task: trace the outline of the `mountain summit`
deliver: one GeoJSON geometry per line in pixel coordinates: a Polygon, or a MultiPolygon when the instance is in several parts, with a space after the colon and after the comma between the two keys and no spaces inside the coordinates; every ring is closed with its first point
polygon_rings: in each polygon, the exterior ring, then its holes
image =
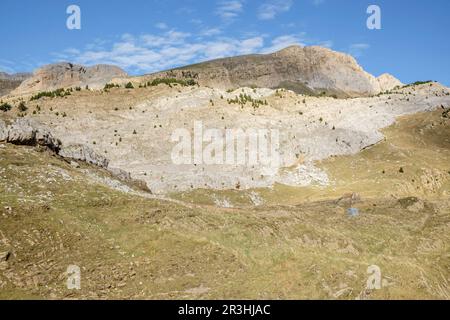
{"type": "Polygon", "coordinates": [[[91,67],[87,67],[66,62],[63,63],[51,64],[36,70],[33,74],[33,76],[24,81],[12,94],[23,94],[43,91],[54,90],[60,88],[80,86],[79,87],[89,86],[91,88],[101,88],[113,78],[118,77],[126,77],[127,73],[118,67],[110,65],[96,65],[91,67]]]}
{"type": "Polygon", "coordinates": [[[325,48],[316,46],[307,47],[291,46],[277,52],[269,54],[257,54],[218,59],[150,75],[154,77],[194,77],[203,85],[228,89],[245,86],[251,86],[271,88],[284,88],[292,90],[298,93],[303,93],[315,95],[335,95],[343,97],[367,96],[379,93],[381,89],[378,79],[365,71],[352,56],[325,48]]]}

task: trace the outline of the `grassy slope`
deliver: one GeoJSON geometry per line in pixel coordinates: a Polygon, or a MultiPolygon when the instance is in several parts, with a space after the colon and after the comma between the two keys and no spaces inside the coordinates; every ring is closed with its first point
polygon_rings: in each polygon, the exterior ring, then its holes
{"type": "MultiPolygon", "coordinates": [[[[427,166],[444,172],[448,163],[448,126],[425,128],[440,118],[436,113],[408,118],[386,131],[388,140],[355,156],[332,159],[321,164],[338,183],[326,189],[301,189],[277,187],[272,191],[260,191],[267,202],[266,206],[244,209],[222,209],[206,205],[189,207],[116,191],[87,178],[87,171],[103,177],[105,173],[89,167],[75,169],[59,159],[31,148],[4,145],[0,152],[0,251],[9,250],[13,254],[6,264],[0,265],[0,298],[243,298],[331,298],[352,299],[361,295],[373,298],[450,298],[449,271],[450,204],[442,194],[449,189],[447,176],[435,191],[413,192],[425,199],[408,208],[408,201],[393,199],[390,194],[410,194],[404,187],[420,167],[427,166]],[[363,214],[350,219],[346,214],[347,204],[331,201],[349,190],[360,192],[364,199],[356,204],[363,214]],[[82,290],[78,292],[68,291],[65,287],[65,270],[70,263],[82,267],[82,290]],[[367,266],[377,264],[388,287],[375,291],[365,292],[367,266]],[[423,129],[423,146],[413,141],[411,131],[423,129]],[[405,174],[398,173],[399,165],[405,168],[405,174]]],[[[185,199],[209,198],[207,194],[201,193],[185,195],[185,199]]],[[[239,198],[238,192],[227,192],[227,196],[239,198]]]]}

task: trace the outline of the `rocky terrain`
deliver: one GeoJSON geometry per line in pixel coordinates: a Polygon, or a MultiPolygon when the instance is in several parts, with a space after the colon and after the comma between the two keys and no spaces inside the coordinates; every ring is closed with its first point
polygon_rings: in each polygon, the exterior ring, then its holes
{"type": "Polygon", "coordinates": [[[45,151],[31,147],[0,144],[0,298],[9,299],[217,299],[450,299],[449,258],[450,204],[447,197],[450,186],[448,160],[450,155],[449,120],[442,117],[442,110],[401,118],[396,125],[385,131],[386,140],[360,154],[337,158],[322,165],[336,182],[325,188],[277,188],[185,195],[180,203],[156,198],[125,185],[100,168],[79,162],[76,166],[45,151]],[[66,270],[70,264],[81,267],[81,290],[68,290],[66,270]],[[378,290],[367,289],[368,268],[376,264],[381,270],[382,287],[378,290]],[[213,204],[212,199],[232,202],[236,207],[225,209],[213,204]],[[350,206],[359,209],[359,215],[351,217],[347,211],[350,206]],[[208,198],[212,205],[200,204],[208,198]],[[252,203],[257,198],[259,205],[252,203]]]}
{"type": "Polygon", "coordinates": [[[44,91],[52,91],[60,88],[77,87],[87,87],[94,89],[103,88],[105,84],[115,77],[126,77],[127,75],[123,70],[115,66],[105,65],[97,65],[90,67],[86,67],[69,63],[58,63],[45,66],[35,71],[32,76],[25,81],[21,83],[22,84],[11,93],[14,95],[26,94],[44,91]]]}
{"type": "Polygon", "coordinates": [[[90,72],[77,66],[59,65],[54,73],[40,70],[13,93],[2,98],[0,117],[0,298],[128,298],[165,299],[178,298],[299,299],[304,298],[335,299],[450,299],[450,229],[450,89],[436,82],[421,82],[405,85],[387,73],[377,78],[364,72],[353,59],[326,49],[292,47],[272,55],[237,57],[142,77],[116,77],[106,81],[114,73],[90,72]],[[181,129],[194,137],[196,124],[201,122],[203,130],[216,129],[222,133],[229,129],[271,129],[279,131],[279,162],[264,164],[236,164],[174,163],[174,133],[181,129]],[[80,265],[82,276],[82,290],[72,291],[66,287],[68,265],[80,265]],[[382,288],[367,289],[368,266],[380,267],[382,288]],[[297,87],[308,84],[309,92],[279,88],[279,81],[293,81],[297,87]],[[264,78],[265,68],[271,68],[272,80],[264,78]],[[43,87],[57,91],[39,94],[43,87]],[[337,96],[322,96],[321,89],[337,96]],[[89,82],[88,89],[79,84],[89,82]]]}
{"type": "Polygon", "coordinates": [[[15,89],[25,80],[31,76],[31,74],[27,73],[23,73],[9,74],[4,72],[0,72],[0,97],[6,95],[15,89]]]}
{"type": "Polygon", "coordinates": [[[203,85],[223,89],[232,89],[243,87],[283,88],[310,95],[325,95],[343,97],[366,96],[376,94],[382,91],[389,90],[402,83],[392,76],[384,74],[379,80],[362,69],[353,57],[344,53],[336,52],[326,48],[313,46],[309,47],[292,46],[271,54],[248,55],[215,60],[155,74],[143,79],[166,77],[187,78],[193,78],[203,85]]]}
{"type": "Polygon", "coordinates": [[[108,159],[108,167],[129,172],[134,179],[145,181],[152,192],[164,194],[201,188],[223,189],[269,187],[277,183],[295,186],[307,186],[313,184],[326,185],[330,182],[327,174],[315,166],[314,162],[334,156],[354,154],[379,142],[384,138],[379,130],[394,123],[398,116],[433,110],[443,105],[450,105],[449,89],[435,82],[412,87],[408,87],[372,98],[341,99],[302,96],[290,91],[280,90],[244,88],[229,92],[219,89],[160,85],[156,87],[128,89],[114,88],[106,92],[75,92],[63,98],[43,98],[28,104],[33,119],[46,126],[61,142],[63,146],[84,145],[108,159]],[[176,144],[171,141],[173,132],[181,127],[193,133],[195,121],[201,121],[204,128],[241,128],[245,130],[252,128],[278,130],[280,139],[279,151],[280,163],[274,166],[210,165],[206,164],[182,165],[173,163],[172,151],[176,144]],[[230,102],[242,94],[268,103],[255,108],[250,101],[242,104],[230,102]]]}

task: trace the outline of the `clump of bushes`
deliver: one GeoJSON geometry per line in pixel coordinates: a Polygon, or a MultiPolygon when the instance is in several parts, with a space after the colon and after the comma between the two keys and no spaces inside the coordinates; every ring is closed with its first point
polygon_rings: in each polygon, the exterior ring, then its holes
{"type": "Polygon", "coordinates": [[[25,112],[29,109],[28,108],[23,101],[21,101],[18,106],[18,110],[21,112],[25,112]]]}
{"type": "Polygon", "coordinates": [[[258,108],[262,105],[268,105],[268,104],[267,100],[262,100],[254,99],[249,95],[241,93],[239,96],[234,99],[229,99],[227,100],[228,104],[238,104],[242,106],[242,107],[246,105],[247,103],[251,103],[253,108],[258,108]]]}
{"type": "Polygon", "coordinates": [[[0,106],[0,110],[4,112],[7,112],[11,110],[12,108],[12,106],[10,104],[6,103],[1,103],[0,106]]]}
{"type": "Polygon", "coordinates": [[[114,88],[119,88],[120,86],[121,85],[110,83],[106,83],[108,84],[105,84],[104,90],[106,90],[114,88]]]}
{"type": "Polygon", "coordinates": [[[40,92],[30,98],[30,101],[37,100],[38,100],[43,97],[55,98],[56,97],[63,97],[71,95],[71,92],[73,92],[72,88],[66,89],[62,88],[51,91],[46,91],[40,92]]]}
{"type": "Polygon", "coordinates": [[[182,80],[174,78],[157,78],[152,81],[147,83],[147,86],[157,86],[160,84],[165,84],[169,86],[173,85],[174,84],[178,84],[182,86],[194,86],[198,84],[195,80],[191,79],[186,80],[182,80]]]}
{"type": "Polygon", "coordinates": [[[442,117],[445,118],[450,119],[450,108],[446,109],[444,112],[443,110],[442,117]]]}
{"type": "Polygon", "coordinates": [[[132,83],[130,82],[128,82],[125,86],[126,89],[134,89],[134,87],[132,83]]]}
{"type": "Polygon", "coordinates": [[[432,80],[428,80],[426,81],[417,81],[413,83],[405,85],[403,88],[405,88],[415,86],[426,84],[432,84],[433,82],[432,80]]]}

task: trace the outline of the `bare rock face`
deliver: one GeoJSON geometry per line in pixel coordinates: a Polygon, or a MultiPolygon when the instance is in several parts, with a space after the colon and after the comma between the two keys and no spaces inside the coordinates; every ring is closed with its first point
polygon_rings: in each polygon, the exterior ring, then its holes
{"type": "Polygon", "coordinates": [[[7,140],[8,134],[6,125],[4,121],[0,120],[0,142],[3,142],[7,140]]]}
{"type": "Polygon", "coordinates": [[[240,87],[248,87],[283,88],[292,90],[298,93],[303,93],[315,95],[334,95],[346,97],[353,96],[367,96],[376,94],[380,92],[380,84],[376,78],[363,70],[352,56],[325,48],[315,46],[309,47],[292,46],[271,54],[251,55],[220,59],[185,67],[151,75],[153,78],[162,77],[192,78],[204,85],[225,89],[240,87]]]}
{"type": "Polygon", "coordinates": [[[72,145],[64,146],[59,150],[59,155],[63,157],[83,161],[92,164],[96,165],[103,168],[108,168],[109,160],[101,155],[98,154],[92,150],[92,149],[85,145],[77,144],[72,145]]]}
{"type": "Polygon", "coordinates": [[[404,84],[396,78],[391,75],[387,73],[385,73],[378,77],[377,79],[380,86],[380,88],[382,92],[391,90],[397,87],[401,87],[405,85],[404,84]]]}
{"type": "Polygon", "coordinates": [[[115,66],[105,65],[98,65],[91,67],[86,67],[69,63],[59,63],[45,66],[35,71],[32,77],[26,80],[16,89],[11,93],[17,95],[45,91],[55,90],[59,88],[76,87],[82,87],[89,86],[89,88],[97,89],[101,88],[112,79],[118,77],[126,77],[127,75],[123,70],[115,66]]]}
{"type": "Polygon", "coordinates": [[[9,74],[4,72],[0,72],[0,80],[4,80],[19,81],[23,81],[32,76],[32,74],[30,73],[21,73],[9,74]]]}
{"type": "Polygon", "coordinates": [[[48,148],[58,155],[69,160],[71,165],[76,168],[80,167],[78,163],[72,160],[77,160],[101,167],[107,170],[118,179],[142,190],[151,193],[151,191],[143,180],[134,179],[129,172],[123,170],[118,168],[109,168],[109,159],[97,153],[86,145],[76,144],[62,145],[61,141],[53,136],[49,129],[41,123],[32,119],[18,118],[11,125],[7,126],[4,121],[0,119],[0,142],[7,142],[13,144],[19,145],[40,146],[48,148]]]}
{"type": "Polygon", "coordinates": [[[29,121],[24,119],[17,119],[8,129],[8,134],[7,141],[14,144],[25,145],[31,145],[35,144],[36,131],[31,125],[29,121]]]}
{"type": "Polygon", "coordinates": [[[0,121],[0,141],[6,141],[13,144],[22,145],[38,145],[48,147],[54,151],[58,151],[60,146],[59,140],[53,137],[53,136],[48,129],[37,122],[30,119],[18,118],[14,123],[7,127],[5,125],[3,121],[0,121]]]}
{"type": "Polygon", "coordinates": [[[0,72],[0,96],[3,96],[8,94],[15,89],[20,86],[21,83],[28,78],[31,77],[31,73],[23,73],[9,74],[4,72],[0,72]]]}

